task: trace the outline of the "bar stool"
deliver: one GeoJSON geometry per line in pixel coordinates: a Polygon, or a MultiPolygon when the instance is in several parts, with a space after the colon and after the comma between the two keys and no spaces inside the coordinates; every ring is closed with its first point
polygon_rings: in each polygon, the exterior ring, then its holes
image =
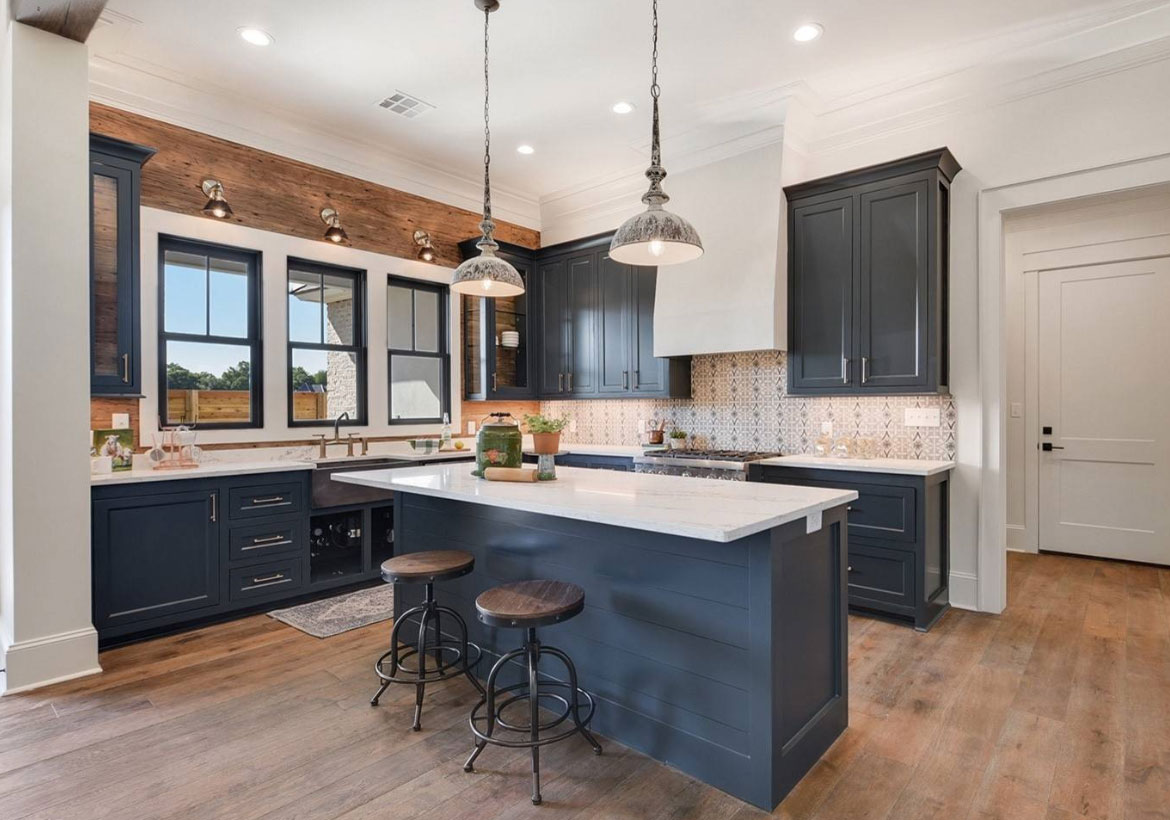
{"type": "Polygon", "coordinates": [[[524,645],[501,656],[489,673],[484,694],[469,716],[470,727],[476,739],[475,747],[464,766],[465,771],[473,771],[474,762],[488,743],[508,748],[531,748],[533,781],[532,804],[541,804],[539,760],[539,748],[580,734],[599,756],[603,750],[587,728],[594,713],[594,697],[578,687],[576,669],[569,655],[554,647],[540,645],[535,628],[562,622],[579,614],[584,609],[584,591],[574,584],[548,580],[534,580],[506,584],[484,591],[476,600],[477,618],[487,626],[521,628],[527,632],[524,645]],[[539,680],[539,661],[545,653],[559,659],[568,673],[568,682],[539,680]],[[497,677],[511,661],[522,656],[526,659],[527,681],[497,688],[497,677]],[[528,722],[519,724],[510,722],[501,715],[510,704],[527,700],[528,722]],[[541,698],[557,701],[564,707],[560,714],[542,724],[538,716],[541,698]],[[518,738],[494,736],[498,729],[528,737],[518,738]],[[550,735],[546,734],[568,719],[572,726],[550,735]],[[587,713],[581,716],[581,697],[587,701],[587,713]]]}
{"type": "Polygon", "coordinates": [[[411,684],[416,688],[416,701],[412,731],[420,731],[422,706],[426,685],[465,675],[482,696],[485,690],[471,671],[481,657],[481,648],[467,640],[467,625],[456,610],[437,604],[434,595],[434,583],[468,575],[474,569],[474,555],[460,550],[437,550],[400,555],[387,560],[381,566],[381,576],[386,583],[425,583],[425,597],[423,603],[406,611],[395,621],[390,638],[391,648],[375,662],[375,671],[382,684],[370,702],[374,707],[391,683],[411,684]],[[399,633],[413,618],[418,620],[418,635],[416,645],[400,652],[399,633]],[[458,632],[458,639],[450,640],[442,637],[440,616],[450,616],[458,632]],[[436,668],[427,670],[427,652],[432,654],[436,668]],[[402,665],[402,661],[412,657],[416,658],[414,669],[402,665]],[[433,640],[429,635],[429,626],[435,627],[433,640]]]}

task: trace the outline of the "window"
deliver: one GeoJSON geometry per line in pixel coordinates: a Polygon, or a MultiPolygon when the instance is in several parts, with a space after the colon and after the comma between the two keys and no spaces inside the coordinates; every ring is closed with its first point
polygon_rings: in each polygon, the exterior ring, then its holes
{"type": "Polygon", "coordinates": [[[160,235],[159,244],[159,382],[160,386],[159,415],[162,425],[198,425],[204,428],[262,426],[261,353],[259,312],[259,252],[160,235]]]}
{"type": "Polygon", "coordinates": [[[448,344],[447,291],[445,287],[390,276],[387,297],[387,342],[389,354],[389,423],[394,424],[440,422],[444,413],[450,413],[449,379],[450,367],[448,344]]]}
{"type": "Polygon", "coordinates": [[[366,421],[366,353],[364,323],[364,295],[365,271],[289,258],[288,263],[288,355],[289,378],[288,414],[290,426],[318,426],[331,424],[343,414],[349,414],[343,424],[364,425],[366,421]]]}

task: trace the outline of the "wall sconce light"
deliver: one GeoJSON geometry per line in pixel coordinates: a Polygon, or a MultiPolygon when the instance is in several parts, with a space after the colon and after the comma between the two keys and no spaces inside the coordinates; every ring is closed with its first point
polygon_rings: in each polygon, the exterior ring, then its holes
{"type": "Polygon", "coordinates": [[[225,219],[233,215],[233,211],[224,196],[224,187],[219,181],[212,179],[204,179],[200,188],[208,199],[202,210],[205,215],[220,219],[225,219]]]}
{"type": "Polygon", "coordinates": [[[339,214],[334,208],[324,208],[320,213],[321,219],[328,227],[325,233],[324,238],[335,243],[340,243],[348,240],[348,236],[344,229],[341,227],[339,214]]]}
{"type": "Polygon", "coordinates": [[[428,233],[422,230],[416,230],[413,235],[413,240],[419,247],[417,254],[418,259],[425,262],[433,262],[436,256],[436,252],[433,246],[428,233]]]}

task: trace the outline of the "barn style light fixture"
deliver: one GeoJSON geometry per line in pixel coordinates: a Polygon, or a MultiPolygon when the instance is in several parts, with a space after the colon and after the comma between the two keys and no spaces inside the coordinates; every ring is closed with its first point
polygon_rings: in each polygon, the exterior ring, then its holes
{"type": "Polygon", "coordinates": [[[428,262],[433,262],[435,258],[436,253],[429,235],[426,231],[420,229],[413,232],[413,239],[415,244],[419,246],[417,257],[420,261],[428,262]]]}
{"type": "Polygon", "coordinates": [[[491,215],[490,180],[489,64],[489,50],[488,23],[491,13],[499,8],[499,0],[474,0],[476,7],[484,13],[484,191],[483,218],[480,224],[482,237],[477,244],[480,254],[462,262],[455,270],[451,286],[452,291],[466,295],[497,298],[515,296],[525,292],[524,282],[517,270],[509,263],[495,254],[499,244],[493,238],[495,225],[491,215]]]}
{"type": "Polygon", "coordinates": [[[208,199],[202,210],[204,214],[219,219],[225,219],[232,216],[233,212],[224,195],[224,187],[219,181],[212,179],[205,179],[201,184],[201,189],[208,199]]]}
{"type": "Polygon", "coordinates": [[[626,264],[648,266],[662,266],[690,261],[702,255],[703,245],[695,228],[685,219],[663,208],[669,197],[660,186],[667,173],[661,164],[659,112],[660,87],[658,83],[658,0],[652,0],[653,33],[651,98],[652,102],[652,124],[651,163],[644,175],[650,180],[649,189],[641,199],[648,209],[622,223],[611,241],[610,255],[614,260],[626,264]]]}
{"type": "Polygon", "coordinates": [[[339,244],[348,240],[348,235],[342,227],[340,223],[340,216],[337,210],[330,207],[325,207],[320,213],[320,217],[324,223],[328,226],[324,236],[325,239],[337,244],[339,244]]]}

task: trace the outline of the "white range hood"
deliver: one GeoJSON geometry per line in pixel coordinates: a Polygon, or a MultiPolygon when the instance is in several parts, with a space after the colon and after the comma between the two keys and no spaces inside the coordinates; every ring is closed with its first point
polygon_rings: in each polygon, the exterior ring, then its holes
{"type": "Polygon", "coordinates": [[[715,163],[669,175],[664,185],[671,197],[668,207],[687,216],[702,238],[706,253],[695,261],[664,267],[658,271],[654,324],[654,355],[672,356],[786,349],[787,322],[786,221],[781,176],[782,144],[778,142],[715,163]]]}

